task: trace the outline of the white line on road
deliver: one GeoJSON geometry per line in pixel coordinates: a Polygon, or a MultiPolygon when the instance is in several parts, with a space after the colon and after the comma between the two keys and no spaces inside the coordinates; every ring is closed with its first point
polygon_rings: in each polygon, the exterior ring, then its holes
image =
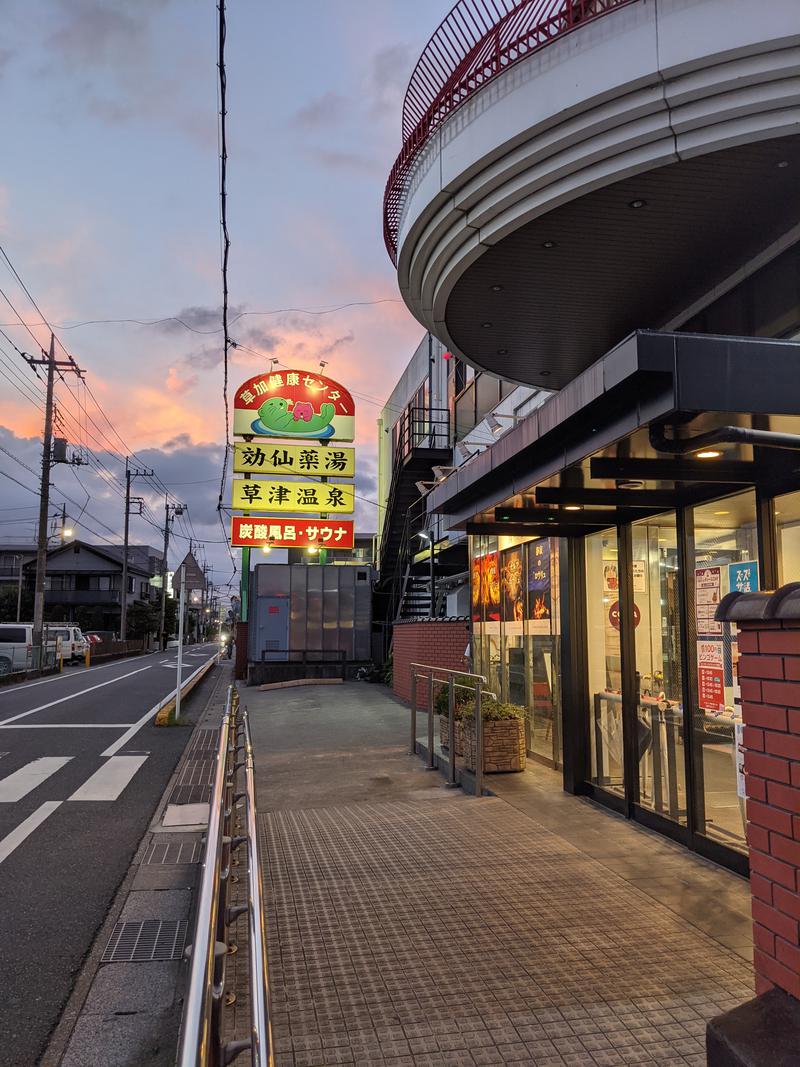
{"type": "Polygon", "coordinates": [[[40,729],[125,729],[135,724],[130,723],[93,723],[75,724],[71,723],[67,724],[39,724],[23,723],[21,724],[0,725],[0,729],[7,730],[40,729]]]}
{"type": "Polygon", "coordinates": [[[148,755],[125,755],[112,757],[101,767],[80,787],[67,799],[71,801],[115,801],[130,782],[138,770],[147,761],[148,755]]]}
{"type": "Polygon", "coordinates": [[[12,803],[20,800],[68,763],[73,757],[41,757],[30,762],[0,781],[0,803],[12,803]]]}
{"type": "Polygon", "coordinates": [[[123,680],[137,674],[150,669],[152,665],[148,665],[126,674],[95,685],[58,699],[0,721],[0,727],[1,727],[38,712],[76,698],[96,690],[123,680]]]}
{"type": "Polygon", "coordinates": [[[61,805],[62,801],[48,801],[44,803],[0,842],[0,863],[7,859],[16,848],[35,830],[61,805]]]}
{"type": "Polygon", "coordinates": [[[21,684],[14,684],[2,687],[0,691],[0,696],[10,695],[29,688],[83,677],[87,675],[113,667],[118,667],[159,654],[154,652],[129,657],[92,667],[87,670],[83,667],[78,673],[60,673],[37,681],[21,684]]]}
{"type": "MultiPolygon", "coordinates": [[[[120,737],[101,753],[101,757],[112,757],[150,720],[156,715],[160,708],[169,702],[177,694],[177,686],[173,691],[155,705],[120,737]]],[[[215,653],[205,663],[200,665],[194,672],[182,681],[182,688],[206,667],[208,663],[216,658],[215,653]]]]}

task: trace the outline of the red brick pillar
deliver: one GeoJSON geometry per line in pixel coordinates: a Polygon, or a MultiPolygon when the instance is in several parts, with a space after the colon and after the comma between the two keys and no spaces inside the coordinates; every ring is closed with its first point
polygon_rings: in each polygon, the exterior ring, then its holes
{"type": "Polygon", "coordinates": [[[800,585],[794,584],[772,593],[731,594],[722,601],[717,618],[734,621],[739,628],[738,648],[740,655],[738,667],[742,698],[744,765],[750,857],[756,991],[758,995],[777,987],[800,1000],[800,738],[800,585]]]}

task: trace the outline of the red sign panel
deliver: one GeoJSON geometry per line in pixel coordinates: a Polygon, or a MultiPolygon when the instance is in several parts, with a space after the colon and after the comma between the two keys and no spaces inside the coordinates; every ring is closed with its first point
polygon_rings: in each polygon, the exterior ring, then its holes
{"type": "Polygon", "coordinates": [[[354,524],[353,520],[325,519],[308,520],[300,518],[287,520],[266,518],[256,519],[246,516],[232,516],[231,543],[233,547],[262,547],[268,545],[277,548],[311,548],[353,549],[354,543],[354,524]]]}

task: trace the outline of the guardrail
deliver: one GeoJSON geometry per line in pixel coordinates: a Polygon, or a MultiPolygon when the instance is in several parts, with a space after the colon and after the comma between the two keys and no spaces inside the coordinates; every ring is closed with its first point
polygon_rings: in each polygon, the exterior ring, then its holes
{"type": "Polygon", "coordinates": [[[482,796],[484,769],[482,701],[484,697],[496,700],[496,695],[485,688],[487,684],[487,677],[460,670],[452,670],[435,666],[413,663],[409,666],[411,670],[411,694],[410,755],[416,755],[417,684],[419,679],[426,680],[428,684],[427,728],[428,760],[428,769],[436,769],[434,746],[434,686],[443,684],[448,686],[448,745],[449,759],[447,784],[454,787],[457,783],[456,768],[455,712],[455,690],[460,689],[474,693],[475,763],[474,773],[476,797],[482,796]]]}
{"type": "Polygon", "coordinates": [[[495,78],[521,60],[560,37],[616,8],[637,0],[458,0],[428,42],[412,74],[405,96],[402,121],[403,147],[389,175],[384,196],[384,241],[392,261],[396,263],[399,226],[413,165],[435,132],[453,112],[495,78]]]}
{"type": "Polygon", "coordinates": [[[177,1067],[225,1067],[249,1049],[252,1067],[273,1067],[269,1004],[262,880],[258,853],[253,753],[247,711],[240,712],[238,694],[231,685],[228,690],[225,713],[221,724],[216,766],[190,955],[190,973],[182,1020],[177,1067]],[[243,913],[248,912],[248,966],[250,1017],[250,1038],[224,1042],[224,1015],[226,1003],[226,959],[229,951],[228,930],[231,923],[243,913]],[[247,845],[247,905],[229,907],[228,902],[232,854],[242,846],[247,845]],[[237,805],[244,801],[244,833],[238,834],[237,805]],[[244,790],[236,790],[238,772],[244,770],[244,790]]]}

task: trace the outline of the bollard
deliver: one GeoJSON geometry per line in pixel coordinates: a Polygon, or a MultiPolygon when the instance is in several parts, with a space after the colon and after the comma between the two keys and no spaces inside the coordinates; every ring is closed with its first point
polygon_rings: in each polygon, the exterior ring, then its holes
{"type": "Polygon", "coordinates": [[[89,670],[90,664],[90,646],[87,646],[85,653],[85,668],[89,670]]]}

